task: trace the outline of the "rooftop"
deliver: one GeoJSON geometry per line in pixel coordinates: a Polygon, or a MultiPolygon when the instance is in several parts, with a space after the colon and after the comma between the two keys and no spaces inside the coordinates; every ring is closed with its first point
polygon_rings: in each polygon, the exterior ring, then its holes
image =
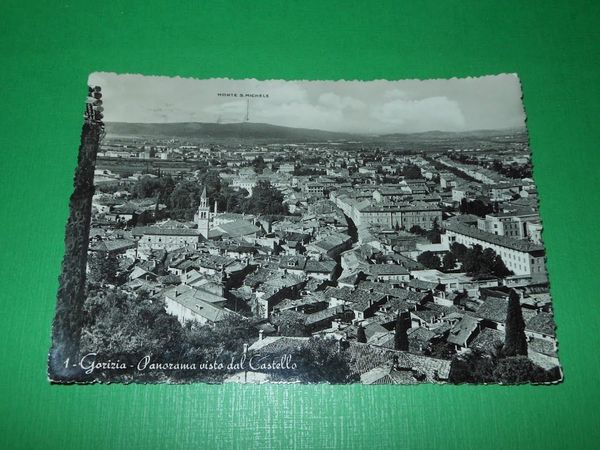
{"type": "Polygon", "coordinates": [[[148,227],[137,227],[133,229],[133,236],[153,235],[160,236],[200,236],[200,232],[196,229],[180,228],[170,228],[148,227]]]}
{"type": "Polygon", "coordinates": [[[526,326],[526,330],[543,334],[551,336],[555,336],[555,323],[553,318],[553,314],[542,312],[535,315],[527,322],[526,326]]]}
{"type": "Polygon", "coordinates": [[[465,315],[450,331],[447,341],[452,344],[463,346],[465,345],[468,339],[478,327],[481,319],[476,318],[468,315],[465,315]]]}
{"type": "Polygon", "coordinates": [[[216,296],[207,292],[189,287],[185,285],[181,285],[168,289],[164,292],[165,298],[177,303],[188,309],[194,313],[203,317],[212,322],[216,322],[224,319],[228,311],[205,300],[204,298],[209,295],[211,300],[216,296]]]}
{"type": "Polygon", "coordinates": [[[543,245],[537,244],[527,241],[514,239],[506,236],[497,235],[483,231],[475,227],[463,224],[457,221],[448,221],[444,223],[444,229],[492,244],[522,252],[535,252],[544,251],[543,245]]]}

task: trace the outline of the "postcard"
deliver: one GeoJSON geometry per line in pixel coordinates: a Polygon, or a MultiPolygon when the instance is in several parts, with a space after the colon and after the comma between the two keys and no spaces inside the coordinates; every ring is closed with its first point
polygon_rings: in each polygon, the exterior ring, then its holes
{"type": "Polygon", "coordinates": [[[89,76],[79,153],[69,211],[48,368],[49,380],[56,383],[292,383],[371,384],[466,383],[489,384],[554,383],[562,380],[542,233],[520,82],[516,74],[432,80],[318,81],[192,79],[95,72],[89,76]]]}

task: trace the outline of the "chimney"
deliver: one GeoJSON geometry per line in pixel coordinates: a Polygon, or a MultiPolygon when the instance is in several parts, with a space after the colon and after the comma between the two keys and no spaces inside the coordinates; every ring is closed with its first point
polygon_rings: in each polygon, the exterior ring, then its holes
{"type": "Polygon", "coordinates": [[[259,341],[262,341],[263,339],[264,330],[260,329],[259,332],[259,341]]]}
{"type": "Polygon", "coordinates": [[[247,353],[248,348],[248,344],[246,343],[244,343],[243,346],[243,354],[246,355],[247,353]]]}

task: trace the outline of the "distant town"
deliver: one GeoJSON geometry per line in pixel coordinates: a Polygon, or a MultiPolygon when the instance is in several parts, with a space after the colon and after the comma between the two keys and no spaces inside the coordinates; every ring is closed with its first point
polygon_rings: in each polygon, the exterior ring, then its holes
{"type": "MultiPolygon", "coordinates": [[[[97,156],[88,255],[88,294],[84,310],[88,313],[81,339],[83,352],[103,349],[111,355],[151,352],[175,359],[189,361],[257,355],[270,360],[286,357],[299,366],[297,373],[240,369],[201,376],[201,380],[219,382],[289,381],[379,384],[407,384],[425,382],[490,383],[553,382],[561,378],[536,190],[526,129],[464,133],[426,133],[388,138],[374,136],[313,141],[281,137],[244,139],[244,130],[252,124],[242,123],[232,138],[155,133],[150,135],[128,134],[109,124],[97,156]]],[[[163,379],[176,379],[176,373],[161,373],[163,379]]]]}

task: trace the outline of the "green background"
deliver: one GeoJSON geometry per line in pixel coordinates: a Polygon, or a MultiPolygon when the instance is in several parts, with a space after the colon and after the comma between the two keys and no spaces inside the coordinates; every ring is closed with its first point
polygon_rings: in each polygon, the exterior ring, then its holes
{"type": "Polygon", "coordinates": [[[597,1],[456,1],[374,2],[274,1],[189,3],[148,1],[90,2],[25,1],[3,0],[0,6],[0,149],[1,249],[0,358],[0,448],[165,448],[180,447],[203,448],[532,448],[597,447],[600,436],[598,414],[600,392],[598,279],[599,157],[599,9],[597,1]],[[78,146],[87,74],[96,70],[205,78],[215,76],[298,79],[389,79],[446,77],[518,72],[522,80],[542,214],[565,382],[556,386],[244,386],[166,385],[50,386],[46,380],[46,358],[63,246],[63,235],[78,146]]]}

